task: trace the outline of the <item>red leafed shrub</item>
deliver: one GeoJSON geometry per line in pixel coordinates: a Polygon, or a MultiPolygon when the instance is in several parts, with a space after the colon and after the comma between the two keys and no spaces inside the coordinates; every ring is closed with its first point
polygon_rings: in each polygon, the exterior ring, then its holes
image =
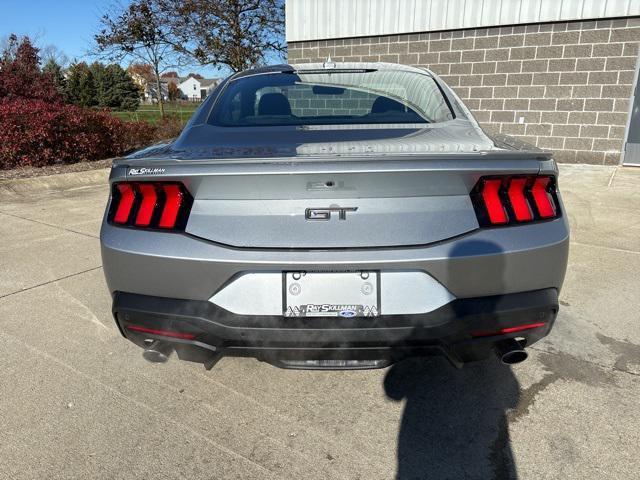
{"type": "Polygon", "coordinates": [[[156,137],[156,127],[144,122],[124,122],[112,116],[108,113],[60,103],[49,103],[39,99],[13,98],[0,98],[0,168],[4,169],[22,166],[42,166],[57,163],[72,163],[116,156],[153,142],[156,137]]]}
{"type": "Polygon", "coordinates": [[[0,55],[0,170],[24,166],[37,166],[95,160],[121,155],[136,148],[148,145],[158,138],[164,138],[166,127],[164,121],[157,127],[145,122],[124,122],[112,116],[106,111],[99,111],[64,103],[52,76],[41,71],[38,51],[28,38],[19,39],[15,34],[8,38],[8,45],[0,55]]]}
{"type": "Polygon", "coordinates": [[[155,137],[159,140],[166,140],[174,138],[179,136],[184,126],[184,122],[180,120],[177,116],[168,115],[156,123],[156,128],[155,137]]]}
{"type": "Polygon", "coordinates": [[[39,65],[38,49],[33,46],[29,38],[18,39],[17,35],[13,34],[8,38],[6,47],[2,53],[0,60],[0,97],[41,99],[54,102],[60,100],[60,95],[51,76],[42,72],[39,65]]]}

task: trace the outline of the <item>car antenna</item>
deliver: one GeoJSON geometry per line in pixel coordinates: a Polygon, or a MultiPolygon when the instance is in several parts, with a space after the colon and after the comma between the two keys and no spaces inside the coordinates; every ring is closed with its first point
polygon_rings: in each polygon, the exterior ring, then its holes
{"type": "Polygon", "coordinates": [[[331,59],[330,55],[329,55],[326,60],[323,64],[323,68],[328,69],[332,69],[336,67],[336,65],[331,59]]]}

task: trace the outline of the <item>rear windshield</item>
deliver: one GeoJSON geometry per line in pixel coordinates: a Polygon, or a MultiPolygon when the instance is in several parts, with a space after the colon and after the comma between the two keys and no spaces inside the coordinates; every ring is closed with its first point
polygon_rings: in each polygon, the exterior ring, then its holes
{"type": "Polygon", "coordinates": [[[306,125],[431,123],[451,120],[454,116],[443,94],[430,75],[398,70],[309,70],[305,71],[251,75],[231,81],[223,91],[209,119],[209,123],[221,126],[263,126],[306,125]]]}

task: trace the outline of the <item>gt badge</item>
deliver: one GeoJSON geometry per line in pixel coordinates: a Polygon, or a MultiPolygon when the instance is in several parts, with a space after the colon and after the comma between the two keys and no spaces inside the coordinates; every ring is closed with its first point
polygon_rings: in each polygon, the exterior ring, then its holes
{"type": "Polygon", "coordinates": [[[330,220],[331,216],[333,212],[338,212],[338,220],[346,220],[346,212],[354,212],[358,210],[358,207],[330,207],[326,208],[307,208],[305,211],[305,220],[319,220],[326,221],[330,220]]]}

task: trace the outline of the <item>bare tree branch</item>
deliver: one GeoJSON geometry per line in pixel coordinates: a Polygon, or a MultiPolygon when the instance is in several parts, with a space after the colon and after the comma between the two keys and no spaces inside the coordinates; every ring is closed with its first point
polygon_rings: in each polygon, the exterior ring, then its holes
{"type": "Polygon", "coordinates": [[[114,61],[121,62],[126,59],[134,59],[151,65],[155,76],[156,95],[162,116],[164,116],[164,102],[160,76],[166,69],[175,67],[175,57],[173,47],[175,43],[171,38],[171,32],[162,15],[155,0],[133,0],[130,4],[124,7],[120,5],[113,8],[111,12],[102,16],[100,21],[101,29],[94,37],[96,44],[96,54],[114,61]]]}
{"type": "Polygon", "coordinates": [[[178,2],[171,0],[153,0],[170,32],[169,39],[175,51],[182,56],[197,61],[200,65],[224,66],[233,71],[238,71],[264,63],[268,55],[273,54],[281,57],[286,48],[284,40],[284,0],[185,0],[178,2]]]}

